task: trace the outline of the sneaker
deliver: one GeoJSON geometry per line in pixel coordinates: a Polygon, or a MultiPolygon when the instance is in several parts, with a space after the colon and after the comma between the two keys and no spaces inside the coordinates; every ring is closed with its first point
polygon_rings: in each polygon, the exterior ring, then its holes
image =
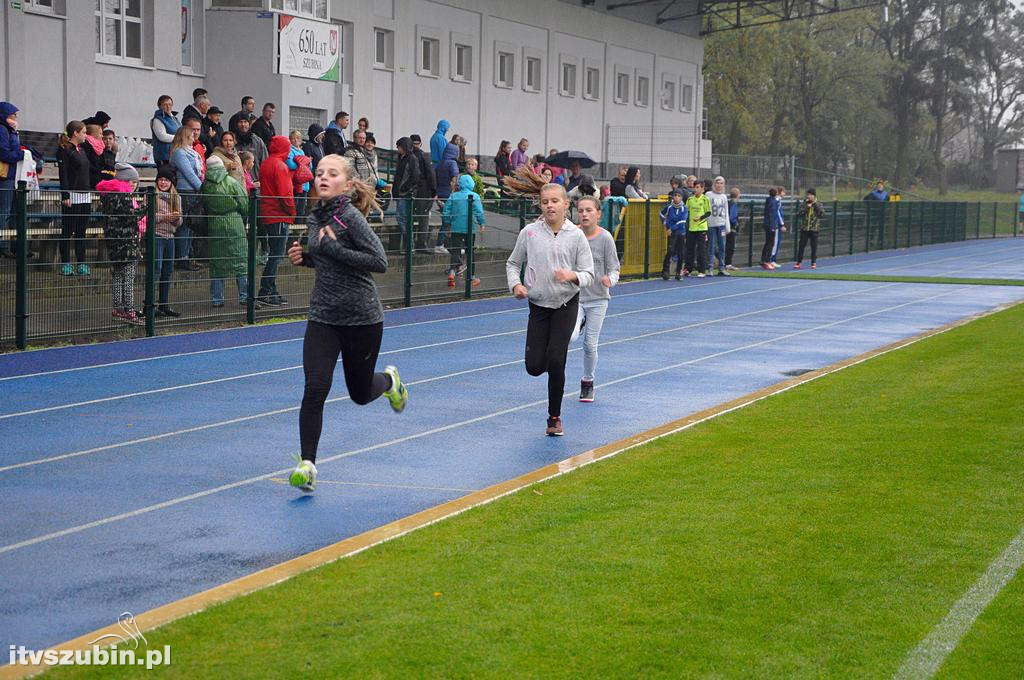
{"type": "Polygon", "coordinates": [[[480,285],[481,281],[479,278],[475,277],[470,282],[472,287],[477,287],[480,285]]]}
{"type": "Polygon", "coordinates": [[[682,278],[682,274],[681,273],[677,273],[675,276],[675,280],[679,282],[682,278]]]}
{"type": "Polygon", "coordinates": [[[317,469],[311,461],[305,460],[301,460],[290,475],[289,482],[291,486],[296,487],[305,492],[310,493],[314,491],[316,486],[317,469]]]}
{"type": "Polygon", "coordinates": [[[699,272],[697,275],[698,278],[703,278],[707,275],[703,272],[699,272]]]}
{"type": "Polygon", "coordinates": [[[719,269],[717,272],[717,276],[725,276],[727,277],[732,275],[727,271],[724,269],[719,269]]]}
{"type": "Polygon", "coordinates": [[[172,318],[176,318],[181,316],[180,312],[178,312],[172,308],[166,305],[158,308],[158,315],[172,318]]]}
{"type": "Polygon", "coordinates": [[[810,267],[812,270],[815,269],[816,269],[816,263],[812,263],[810,267]]]}
{"type": "Polygon", "coordinates": [[[190,271],[198,271],[202,268],[199,263],[193,260],[189,262],[186,268],[190,271]]]}
{"type": "MultiPolygon", "coordinates": [[[[668,272],[662,272],[661,276],[664,281],[668,281],[670,277],[668,272]]],[[[677,274],[677,279],[679,278],[677,274]]]]}
{"type": "Polygon", "coordinates": [[[432,252],[437,255],[448,255],[449,253],[446,247],[442,245],[437,245],[439,246],[435,246],[432,252]]]}
{"type": "Polygon", "coordinates": [[[769,263],[765,263],[764,262],[760,263],[761,268],[765,270],[769,270],[772,268],[769,263]]]}
{"type": "Polygon", "coordinates": [[[449,273],[447,277],[447,284],[449,288],[454,288],[456,285],[456,277],[454,273],[449,273]]]}
{"type": "Polygon", "coordinates": [[[119,320],[124,320],[125,316],[125,312],[119,309],[113,309],[112,312],[112,318],[119,320]]]}
{"type": "Polygon", "coordinates": [[[79,264],[77,270],[78,275],[86,276],[90,275],[90,269],[88,265],[84,264],[79,264]]]}
{"type": "Polygon", "coordinates": [[[564,434],[560,417],[548,417],[545,434],[548,436],[562,436],[564,434]]]}
{"type": "Polygon", "coordinates": [[[389,365],[385,367],[383,372],[391,377],[392,383],[392,387],[384,392],[390,403],[392,409],[397,413],[401,413],[407,405],[408,399],[408,394],[407,389],[400,378],[397,368],[389,365]]]}
{"type": "Polygon", "coordinates": [[[774,269],[772,270],[779,268],[778,262],[774,262],[774,261],[769,263],[771,269],[774,269]]]}
{"type": "Polygon", "coordinates": [[[727,264],[729,265],[726,265],[726,270],[731,271],[736,271],[739,269],[738,268],[731,264],[727,264]]]}
{"type": "Polygon", "coordinates": [[[288,305],[288,300],[284,298],[278,294],[274,296],[274,306],[284,306],[288,305]]]}
{"type": "Polygon", "coordinates": [[[690,276],[690,272],[688,269],[684,269],[682,272],[682,276],[685,277],[686,277],[690,276]]]}
{"type": "Polygon", "coordinates": [[[71,264],[64,264],[61,268],[61,276],[74,276],[74,270],[71,264]]]}
{"type": "Polygon", "coordinates": [[[594,401],[594,385],[592,381],[581,380],[581,384],[579,402],[590,403],[594,401]]]}
{"type": "Polygon", "coordinates": [[[224,303],[223,301],[219,301],[219,302],[216,301],[211,303],[211,307],[214,308],[222,308],[224,307],[224,303]]]}
{"type": "Polygon", "coordinates": [[[795,263],[794,263],[792,268],[797,270],[802,269],[802,264],[799,262],[795,263]]]}
{"type": "Polygon", "coordinates": [[[132,325],[141,326],[145,323],[142,317],[139,316],[136,311],[132,310],[124,313],[123,319],[128,323],[132,325]]]}

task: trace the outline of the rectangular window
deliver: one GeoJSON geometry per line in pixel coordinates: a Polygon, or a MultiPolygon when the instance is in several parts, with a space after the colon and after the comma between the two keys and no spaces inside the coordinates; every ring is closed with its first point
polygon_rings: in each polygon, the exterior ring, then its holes
{"type": "Polygon", "coordinates": [[[58,16],[66,16],[66,0],[25,0],[24,7],[25,11],[51,15],[58,16]]]}
{"type": "Polygon", "coordinates": [[[600,71],[598,68],[588,67],[585,70],[585,77],[583,97],[590,100],[597,100],[600,96],[600,71]]]}
{"type": "Polygon", "coordinates": [[[643,76],[637,76],[636,83],[636,100],[635,102],[637,106],[645,107],[649,106],[649,77],[643,76]]]}
{"type": "Polygon", "coordinates": [[[380,69],[394,69],[394,35],[393,31],[379,28],[374,28],[374,67],[380,69]]]}
{"type": "Polygon", "coordinates": [[[500,87],[511,88],[514,86],[514,60],[515,55],[510,52],[498,52],[498,56],[496,64],[496,80],[495,84],[500,87]]]}
{"type": "Polygon", "coordinates": [[[418,52],[419,66],[418,71],[419,75],[431,77],[439,77],[440,73],[439,56],[439,40],[432,38],[420,38],[419,53],[418,52]]]}
{"type": "Polygon", "coordinates": [[[298,106],[290,106],[288,112],[288,129],[295,130],[299,130],[305,133],[311,124],[324,125],[327,117],[327,110],[298,106]]]}
{"type": "Polygon", "coordinates": [[[472,82],[472,46],[460,44],[454,44],[453,71],[452,76],[453,80],[464,82],[472,82]]]}
{"type": "Polygon", "coordinates": [[[575,97],[577,88],[577,68],[576,64],[568,63],[563,63],[560,86],[560,95],[571,97],[575,97]]]}
{"type": "Polygon", "coordinates": [[[682,87],[680,97],[680,109],[685,112],[693,112],[693,86],[689,84],[683,84],[682,87]]]}
{"type": "Polygon", "coordinates": [[[184,67],[192,67],[193,63],[193,51],[192,47],[193,29],[192,0],[181,0],[181,65],[184,67]]]}
{"type": "Polygon", "coordinates": [[[674,110],[676,103],[676,85],[675,81],[666,79],[663,83],[661,95],[661,107],[666,110],[674,110]]]}
{"type": "Polygon", "coordinates": [[[106,58],[138,62],[142,61],[142,0],[97,0],[94,12],[97,32],[96,49],[97,55],[106,58]]]}
{"type": "Polygon", "coordinates": [[[614,102],[620,104],[625,104],[629,102],[630,98],[630,75],[627,73],[617,72],[615,82],[615,91],[614,102]]]}
{"type": "MultiPolygon", "coordinates": [[[[329,21],[329,0],[270,0],[270,9],[284,12],[290,14],[325,21],[329,21]]],[[[263,2],[255,3],[251,0],[214,0],[215,5],[220,4],[261,8],[263,2]]]]}
{"type": "Polygon", "coordinates": [[[524,70],[525,74],[524,83],[524,90],[532,92],[540,92],[541,88],[541,59],[538,57],[527,57],[525,60],[524,70]]]}

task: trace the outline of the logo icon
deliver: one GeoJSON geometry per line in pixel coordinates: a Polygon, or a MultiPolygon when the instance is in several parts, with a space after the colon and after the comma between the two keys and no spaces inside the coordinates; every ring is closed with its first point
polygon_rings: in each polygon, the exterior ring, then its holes
{"type": "MultiPolygon", "coordinates": [[[[88,643],[90,645],[107,638],[113,638],[127,645],[129,644],[128,639],[134,640],[134,649],[138,649],[140,639],[148,645],[148,641],[140,631],[132,613],[126,611],[119,616],[117,621],[118,625],[129,637],[127,638],[115,633],[110,633],[100,636],[88,643]]],[[[115,642],[113,644],[119,644],[115,642]]]]}

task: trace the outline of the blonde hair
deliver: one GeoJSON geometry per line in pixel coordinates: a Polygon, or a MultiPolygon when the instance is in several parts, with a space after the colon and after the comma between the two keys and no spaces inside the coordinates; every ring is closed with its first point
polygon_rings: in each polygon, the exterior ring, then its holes
{"type": "Polygon", "coordinates": [[[584,202],[592,202],[596,211],[601,211],[601,201],[597,197],[590,195],[584,195],[577,199],[577,207],[584,202]]]}
{"type": "Polygon", "coordinates": [[[88,136],[95,137],[102,137],[103,133],[103,130],[101,126],[96,124],[86,124],[85,128],[88,136]]]}
{"type": "MultiPolygon", "coordinates": [[[[352,181],[352,188],[348,194],[353,204],[365,217],[371,210],[380,211],[380,206],[376,199],[375,189],[357,177],[352,161],[347,157],[336,154],[327,154],[318,162],[318,169],[326,161],[336,162],[340,167],[346,178],[352,181]]],[[[311,192],[311,194],[315,193],[315,182],[311,192]]]]}
{"type": "Polygon", "coordinates": [[[185,149],[190,150],[193,148],[191,142],[193,131],[189,128],[182,126],[176,131],[171,144],[170,154],[172,154],[179,149],[185,149]]]}
{"type": "Polygon", "coordinates": [[[564,201],[568,202],[568,196],[564,186],[556,183],[547,183],[539,188],[538,196],[542,196],[545,192],[556,191],[560,193],[564,201]]]}

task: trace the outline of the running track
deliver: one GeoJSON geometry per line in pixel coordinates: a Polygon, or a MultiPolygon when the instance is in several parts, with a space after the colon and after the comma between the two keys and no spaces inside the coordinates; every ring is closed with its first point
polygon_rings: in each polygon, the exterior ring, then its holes
{"type": "MultiPolygon", "coordinates": [[[[544,438],[545,381],[528,377],[522,365],[526,308],[511,298],[389,311],[380,364],[396,363],[410,386],[410,406],[398,416],[382,400],[363,408],[349,403],[340,378],[325,411],[318,492],[305,497],[282,483],[297,449],[297,408],[302,389],[300,323],[185,335],[3,356],[0,365],[0,650],[14,644],[38,650],[113,623],[122,611],[140,613],[485,487],[776,383],[792,372],[814,369],[1024,297],[1024,287],[1011,287],[739,278],[625,284],[616,289],[602,338],[596,404],[575,402],[582,352],[576,344],[569,356],[564,438],[544,438]]],[[[1008,259],[1024,242],[1008,240],[902,251],[842,264],[842,272],[865,272],[914,262],[915,273],[945,273],[950,257],[1008,259]]]]}

